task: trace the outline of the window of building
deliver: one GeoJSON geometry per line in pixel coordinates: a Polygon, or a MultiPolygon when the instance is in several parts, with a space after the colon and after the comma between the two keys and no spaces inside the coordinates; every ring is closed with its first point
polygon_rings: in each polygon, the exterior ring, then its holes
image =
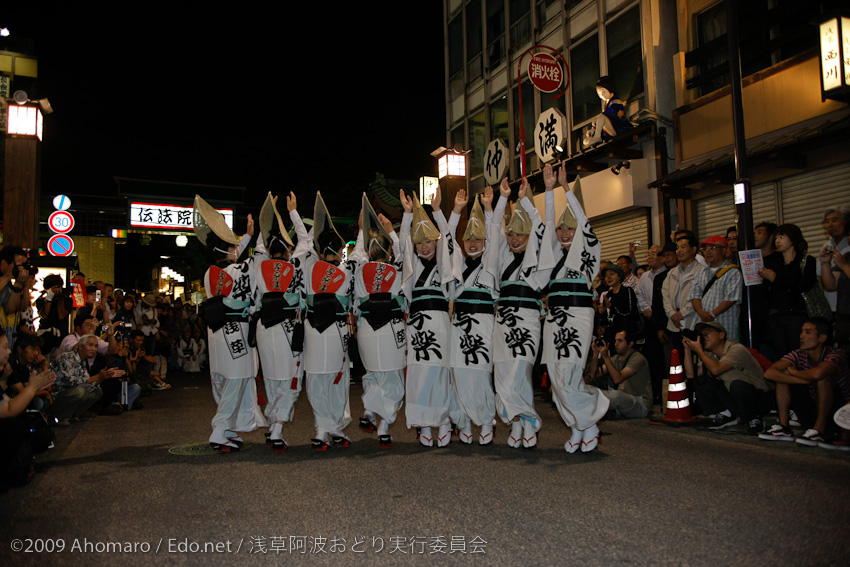
{"type": "Polygon", "coordinates": [[[459,14],[448,23],[448,38],[447,38],[448,50],[449,91],[452,99],[464,93],[465,85],[463,67],[464,61],[463,52],[463,29],[462,14],[459,14]]]}
{"type": "Polygon", "coordinates": [[[468,154],[469,160],[469,176],[472,177],[483,174],[484,170],[484,156],[486,148],[489,143],[488,134],[486,123],[486,112],[483,110],[469,117],[470,137],[470,148],[472,151],[468,154]]]}
{"type": "Polygon", "coordinates": [[[615,94],[623,101],[633,100],[636,96],[644,92],[643,57],[642,49],[640,15],[639,6],[636,5],[611,21],[607,26],[606,34],[608,63],[607,75],[611,77],[615,85],[615,94]]]}
{"type": "Polygon", "coordinates": [[[466,29],[468,77],[468,81],[472,81],[482,76],[483,70],[483,29],[481,15],[481,4],[479,0],[474,0],[466,4],[466,29]]]}
{"type": "Polygon", "coordinates": [[[487,0],[486,9],[486,18],[488,45],[488,64],[491,69],[495,68],[503,62],[505,55],[505,13],[503,0],[487,0]]]}
{"type": "Polygon", "coordinates": [[[571,83],[573,114],[573,125],[578,126],[599,114],[601,110],[600,102],[595,89],[596,82],[600,76],[599,46],[597,34],[594,34],[570,50],[570,66],[572,78],[571,83]]]}
{"type": "MultiPolygon", "coordinates": [[[[793,0],[750,0],[737,2],[741,73],[745,77],[802,53],[817,46],[817,33],[806,23],[818,20],[822,3],[793,0]]],[[[698,96],[702,96],[729,84],[726,30],[726,3],[722,1],[695,15],[694,20],[696,46],[686,54],[685,65],[694,72],[686,83],[688,88],[697,90],[698,96]]],[[[826,0],[825,5],[830,6],[834,2],[826,0]]]]}
{"type": "Polygon", "coordinates": [[[500,138],[507,144],[510,140],[508,104],[507,95],[504,94],[490,104],[490,141],[500,138]]]}
{"type": "Polygon", "coordinates": [[[511,47],[513,51],[520,49],[531,39],[531,4],[530,0],[509,0],[511,47]]]}

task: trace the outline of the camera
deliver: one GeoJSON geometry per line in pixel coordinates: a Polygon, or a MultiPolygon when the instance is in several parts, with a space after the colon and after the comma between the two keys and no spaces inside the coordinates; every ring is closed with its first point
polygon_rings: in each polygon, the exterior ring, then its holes
{"type": "Polygon", "coordinates": [[[605,347],[605,343],[604,339],[600,338],[598,338],[594,340],[594,344],[598,347],[605,347]]]}
{"type": "Polygon", "coordinates": [[[694,330],[688,329],[684,329],[682,332],[683,336],[691,341],[696,342],[700,341],[700,335],[694,330]]]}
{"type": "Polygon", "coordinates": [[[27,271],[29,275],[34,276],[38,274],[38,268],[31,263],[32,262],[27,261],[22,264],[14,266],[12,273],[12,279],[18,279],[20,275],[22,269],[27,271]]]}

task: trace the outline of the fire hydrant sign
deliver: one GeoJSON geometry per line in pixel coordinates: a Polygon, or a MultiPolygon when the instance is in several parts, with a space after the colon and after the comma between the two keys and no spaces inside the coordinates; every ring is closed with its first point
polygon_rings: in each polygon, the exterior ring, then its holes
{"type": "Polygon", "coordinates": [[[530,59],[528,67],[528,76],[533,85],[542,92],[554,92],[559,89],[563,81],[563,71],[559,62],[554,56],[546,53],[537,53],[530,59]]]}

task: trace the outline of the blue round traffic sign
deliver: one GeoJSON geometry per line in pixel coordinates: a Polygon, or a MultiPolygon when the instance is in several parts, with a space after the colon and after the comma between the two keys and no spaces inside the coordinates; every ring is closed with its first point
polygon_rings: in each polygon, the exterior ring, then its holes
{"type": "Polygon", "coordinates": [[[47,249],[51,255],[62,257],[68,256],[74,251],[74,240],[65,234],[55,234],[47,241],[47,249]]]}

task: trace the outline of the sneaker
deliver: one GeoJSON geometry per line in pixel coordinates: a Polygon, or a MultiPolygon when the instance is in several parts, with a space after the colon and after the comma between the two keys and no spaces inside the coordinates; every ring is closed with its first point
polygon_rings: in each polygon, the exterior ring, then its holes
{"type": "Polygon", "coordinates": [[[835,412],[833,419],[838,426],[844,429],[850,429],[850,404],[846,404],[835,412]]]}
{"type": "Polygon", "coordinates": [[[708,427],[709,429],[718,430],[728,427],[734,426],[739,424],[739,419],[732,415],[727,416],[719,413],[714,416],[709,422],[708,427]]]}
{"type": "Polygon", "coordinates": [[[760,434],[763,430],[763,421],[759,418],[755,418],[751,420],[747,424],[748,433],[753,434],[760,434]]]}
{"type": "Polygon", "coordinates": [[[796,441],[797,443],[808,446],[818,446],[819,443],[824,443],[825,440],[820,433],[816,430],[812,429],[808,429],[802,436],[797,438],[796,441]]]}
{"type": "Polygon", "coordinates": [[[792,427],[801,427],[801,424],[797,415],[794,411],[795,410],[789,410],[789,426],[792,427]]]}
{"type": "Polygon", "coordinates": [[[759,439],[773,441],[794,441],[795,439],[791,430],[779,424],[775,424],[766,432],[758,434],[759,439]]]}
{"type": "Polygon", "coordinates": [[[818,445],[821,448],[832,450],[847,452],[850,451],[850,444],[847,443],[841,440],[837,439],[831,442],[819,442],[818,445]]]}

